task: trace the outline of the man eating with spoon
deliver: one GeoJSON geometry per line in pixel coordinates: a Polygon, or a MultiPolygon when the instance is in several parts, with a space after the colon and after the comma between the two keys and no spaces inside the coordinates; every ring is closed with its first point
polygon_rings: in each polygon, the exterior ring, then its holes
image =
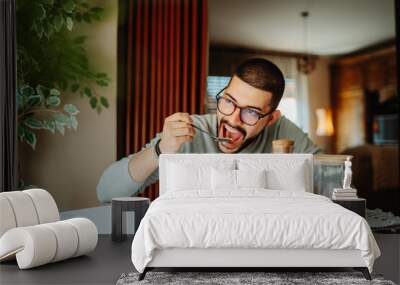
{"type": "Polygon", "coordinates": [[[279,68],[270,61],[260,58],[253,58],[245,61],[237,67],[227,86],[217,94],[217,114],[191,115],[187,113],[175,113],[165,119],[162,132],[156,136],[138,152],[111,164],[103,173],[97,186],[97,194],[100,202],[109,202],[113,197],[132,196],[158,180],[158,158],[161,153],[272,153],[272,140],[283,139],[289,139],[294,141],[294,153],[319,153],[320,150],[299,127],[283,116],[277,108],[283,94],[285,84],[283,75],[279,68]]]}

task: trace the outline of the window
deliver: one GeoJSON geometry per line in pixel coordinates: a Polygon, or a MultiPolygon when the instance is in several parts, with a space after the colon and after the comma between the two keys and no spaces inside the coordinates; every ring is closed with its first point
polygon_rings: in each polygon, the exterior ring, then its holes
{"type": "Polygon", "coordinates": [[[297,113],[298,107],[296,95],[297,94],[296,81],[293,79],[285,79],[285,88],[284,93],[278,107],[282,114],[283,115],[297,125],[299,125],[298,112],[297,113]]]}
{"type": "Polygon", "coordinates": [[[216,96],[218,92],[228,85],[230,78],[229,76],[208,76],[207,79],[207,91],[206,112],[209,113],[216,113],[216,96]]]}

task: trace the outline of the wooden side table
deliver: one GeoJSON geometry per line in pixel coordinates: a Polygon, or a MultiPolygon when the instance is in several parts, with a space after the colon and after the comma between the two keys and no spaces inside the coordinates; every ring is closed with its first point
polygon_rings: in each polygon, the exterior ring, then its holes
{"type": "Polygon", "coordinates": [[[120,198],[112,198],[112,241],[122,241],[126,239],[126,234],[122,233],[126,227],[125,222],[123,218],[123,213],[129,211],[135,211],[135,234],[140,223],[146,212],[150,204],[150,199],[142,197],[122,197],[120,198]]]}
{"type": "Polygon", "coordinates": [[[333,202],[338,204],[345,208],[350,210],[358,214],[364,218],[366,217],[366,200],[362,198],[355,198],[357,199],[347,200],[342,200],[332,199],[333,202]]]}

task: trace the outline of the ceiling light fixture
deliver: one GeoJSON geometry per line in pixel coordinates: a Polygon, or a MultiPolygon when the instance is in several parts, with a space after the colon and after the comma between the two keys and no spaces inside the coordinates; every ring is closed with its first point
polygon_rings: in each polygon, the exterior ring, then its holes
{"type": "Polygon", "coordinates": [[[315,69],[316,61],[316,57],[311,55],[308,51],[308,21],[309,13],[308,11],[304,11],[300,13],[303,20],[303,30],[304,50],[304,54],[300,56],[297,60],[297,67],[299,71],[305,74],[309,74],[310,73],[315,69]]]}

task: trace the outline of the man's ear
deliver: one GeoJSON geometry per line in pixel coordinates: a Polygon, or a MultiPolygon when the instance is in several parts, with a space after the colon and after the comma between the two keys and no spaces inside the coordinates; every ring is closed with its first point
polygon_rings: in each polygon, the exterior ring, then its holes
{"type": "Polygon", "coordinates": [[[281,116],[281,112],[278,110],[276,110],[270,114],[267,119],[267,122],[266,126],[269,126],[275,123],[281,116]]]}

